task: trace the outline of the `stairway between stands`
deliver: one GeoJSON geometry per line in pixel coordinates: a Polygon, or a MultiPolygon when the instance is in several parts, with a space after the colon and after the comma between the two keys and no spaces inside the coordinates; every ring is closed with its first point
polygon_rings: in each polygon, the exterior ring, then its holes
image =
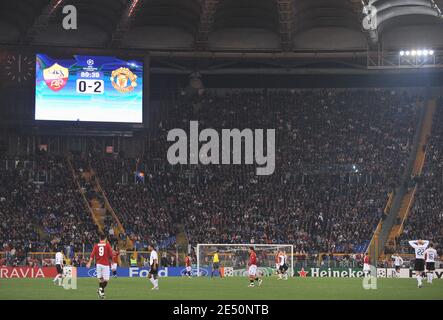
{"type": "Polygon", "coordinates": [[[118,217],[108,200],[100,184],[99,178],[93,168],[88,164],[87,168],[82,168],[82,171],[76,171],[72,165],[71,160],[69,163],[77,185],[81,192],[95,222],[99,229],[99,232],[109,234],[109,223],[113,228],[115,239],[118,239],[118,245],[120,249],[127,249],[132,247],[132,241],[125,236],[123,240],[120,236],[125,234],[125,230],[118,217]],[[93,192],[86,190],[85,189],[80,182],[80,179],[84,181],[90,188],[93,192]]]}
{"type": "Polygon", "coordinates": [[[426,142],[431,133],[433,115],[436,107],[436,99],[430,99],[425,104],[418,124],[408,165],[401,180],[400,184],[395,191],[389,198],[385,210],[385,218],[379,223],[368,248],[371,258],[372,263],[385,258],[385,249],[391,251],[395,250],[397,237],[403,232],[403,225],[408,215],[413,203],[417,188],[415,178],[420,176],[424,163],[426,152],[426,142]]]}
{"type": "Polygon", "coordinates": [[[177,225],[176,245],[180,252],[188,252],[188,239],[186,235],[185,229],[183,225],[177,225]]]}
{"type": "MultiPolygon", "coordinates": [[[[99,215],[98,217],[99,213],[97,210],[93,210],[91,204],[86,197],[85,193],[86,193],[85,189],[81,186],[78,175],[77,175],[75,170],[72,164],[71,157],[67,155],[67,162],[70,170],[72,174],[76,185],[83,198],[85,205],[90,213],[92,219],[97,226],[100,233],[103,233],[103,220],[99,215]]],[[[82,176],[86,180],[90,178],[90,175],[83,173],[82,176]]]]}
{"type": "Polygon", "coordinates": [[[94,177],[93,181],[94,185],[94,190],[99,193],[103,202],[104,208],[107,212],[112,218],[114,227],[114,233],[118,240],[118,244],[120,249],[133,249],[133,243],[126,235],[123,240],[119,235],[125,234],[125,230],[120,220],[114,210],[110,204],[104,191],[101,186],[99,178],[96,174],[95,170],[90,166],[89,167],[90,171],[94,177]]]}

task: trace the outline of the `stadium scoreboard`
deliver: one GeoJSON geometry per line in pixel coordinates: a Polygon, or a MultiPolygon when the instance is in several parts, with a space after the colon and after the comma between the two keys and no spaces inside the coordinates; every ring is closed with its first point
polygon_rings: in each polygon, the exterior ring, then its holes
{"type": "Polygon", "coordinates": [[[36,57],[35,116],[35,120],[108,122],[133,123],[143,123],[143,62],[135,60],[129,60],[111,56],[87,56],[83,55],[63,56],[53,56],[38,53],[36,57]]]}

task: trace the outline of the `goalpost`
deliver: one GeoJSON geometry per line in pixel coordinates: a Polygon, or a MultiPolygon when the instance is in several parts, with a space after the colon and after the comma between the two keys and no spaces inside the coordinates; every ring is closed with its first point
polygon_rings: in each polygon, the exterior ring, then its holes
{"type": "Polygon", "coordinates": [[[288,271],[288,275],[292,277],[294,274],[294,254],[293,245],[283,244],[197,244],[196,257],[197,255],[197,275],[200,276],[205,275],[204,268],[211,268],[213,255],[218,249],[219,253],[220,267],[223,267],[225,275],[230,276],[237,276],[246,275],[247,265],[249,258],[248,248],[253,246],[257,254],[258,266],[259,271],[264,275],[273,275],[276,270],[275,256],[278,251],[284,251],[288,258],[287,264],[289,268],[288,271]]]}

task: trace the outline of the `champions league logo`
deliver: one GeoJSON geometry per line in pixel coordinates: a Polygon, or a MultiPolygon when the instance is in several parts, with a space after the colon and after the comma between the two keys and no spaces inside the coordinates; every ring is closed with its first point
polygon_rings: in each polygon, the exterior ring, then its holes
{"type": "Polygon", "coordinates": [[[88,276],[91,277],[96,277],[97,275],[96,268],[90,268],[92,269],[88,270],[88,276]]]}
{"type": "MultiPolygon", "coordinates": [[[[208,271],[203,268],[192,268],[191,272],[192,276],[207,276],[209,274],[208,271]]],[[[186,268],[184,269],[182,269],[180,274],[183,276],[186,276],[186,268]]]]}
{"type": "MultiPolygon", "coordinates": [[[[98,70],[98,68],[96,67],[94,67],[95,61],[92,59],[88,59],[86,62],[86,66],[83,67],[83,71],[89,72],[93,72],[98,70]]],[[[83,63],[84,65],[84,62],[83,63]]]]}

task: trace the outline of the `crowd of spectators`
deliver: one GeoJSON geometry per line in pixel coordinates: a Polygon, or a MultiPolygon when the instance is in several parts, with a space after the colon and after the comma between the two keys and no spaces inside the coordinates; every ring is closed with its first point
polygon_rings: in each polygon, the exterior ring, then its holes
{"type": "MultiPolygon", "coordinates": [[[[95,171],[107,198],[134,243],[142,247],[148,243],[161,244],[184,230],[188,241],[193,245],[200,243],[281,243],[294,244],[297,255],[325,252],[348,253],[364,251],[382,215],[389,193],[398,185],[409,155],[420,112],[420,97],[403,91],[375,89],[345,90],[254,90],[206,92],[197,102],[180,95],[162,100],[147,137],[146,152],[137,158],[91,150],[89,154],[73,158],[76,174],[90,165],[95,171]],[[169,146],[166,137],[169,130],[180,127],[188,133],[190,120],[199,120],[199,129],[276,129],[275,173],[268,176],[256,176],[256,165],[170,165],[166,157],[169,146]]],[[[50,251],[58,244],[72,248],[76,252],[96,240],[97,231],[64,159],[42,153],[25,160],[17,160],[12,166],[0,168],[0,242],[8,252],[50,251]],[[50,237],[43,239],[39,227],[50,237]]],[[[434,223],[429,223],[426,232],[437,232],[442,218],[439,195],[442,191],[441,132],[432,138],[426,176],[434,176],[423,186],[431,191],[418,201],[415,210],[426,211],[434,223]]],[[[88,200],[99,195],[79,176],[88,200]]],[[[411,216],[410,221],[414,226],[426,224],[422,219],[411,216]]],[[[418,232],[407,226],[405,233],[418,232]]],[[[106,225],[105,230],[113,230],[112,225],[106,225]]]]}
{"type": "Polygon", "coordinates": [[[45,152],[40,152],[34,155],[24,158],[5,159],[1,161],[0,173],[0,243],[3,247],[3,251],[10,253],[13,248],[14,255],[24,258],[27,252],[46,252],[53,251],[58,248],[76,251],[82,251],[84,243],[89,246],[97,237],[97,231],[76,187],[64,158],[50,155],[45,152]]]}
{"type": "Polygon", "coordinates": [[[269,91],[265,90],[207,93],[196,104],[181,96],[163,100],[156,120],[157,128],[150,132],[146,154],[139,160],[120,157],[94,157],[94,166],[103,182],[110,201],[127,226],[140,235],[156,238],[174,233],[173,223],[184,224],[189,243],[287,243],[296,245],[296,253],[313,252],[348,252],[364,250],[382,214],[388,195],[398,184],[407,162],[420,110],[420,97],[403,92],[376,90],[289,90],[269,91]],[[168,146],[166,137],[169,129],[180,128],[189,132],[189,120],[199,120],[199,130],[210,128],[218,130],[226,128],[276,129],[276,172],[269,176],[255,176],[255,165],[169,165],[166,158],[168,146]],[[145,173],[145,181],[136,183],[133,177],[138,170],[145,173]]]}

